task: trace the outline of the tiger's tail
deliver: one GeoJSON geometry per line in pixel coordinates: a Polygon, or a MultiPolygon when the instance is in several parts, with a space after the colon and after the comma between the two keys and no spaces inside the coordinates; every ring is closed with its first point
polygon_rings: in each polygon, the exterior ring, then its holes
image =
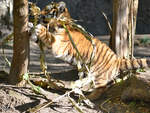
{"type": "Polygon", "coordinates": [[[150,59],[120,59],[120,69],[121,71],[133,69],[143,68],[150,67],[150,59]]]}

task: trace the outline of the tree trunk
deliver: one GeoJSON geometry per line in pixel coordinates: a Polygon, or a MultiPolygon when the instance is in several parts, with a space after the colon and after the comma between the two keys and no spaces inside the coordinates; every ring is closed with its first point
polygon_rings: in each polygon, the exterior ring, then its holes
{"type": "Polygon", "coordinates": [[[136,18],[138,6],[138,0],[114,0],[113,3],[113,26],[112,37],[111,42],[112,40],[111,46],[113,51],[119,56],[123,58],[132,58],[133,56],[134,44],[134,40],[136,24],[136,18]]]}
{"type": "Polygon", "coordinates": [[[13,8],[14,24],[14,34],[13,57],[12,61],[11,66],[9,77],[9,80],[11,84],[18,84],[22,86],[24,84],[21,84],[23,79],[23,75],[26,73],[27,73],[28,68],[29,46],[29,38],[27,30],[28,14],[28,0],[14,0],[13,4],[13,8]]]}
{"type": "Polygon", "coordinates": [[[128,47],[129,43],[128,45],[127,35],[128,31],[127,33],[128,29],[128,11],[129,13],[128,6],[128,0],[114,0],[113,3],[113,24],[112,39],[112,49],[117,55],[121,57],[128,58],[128,47]]]}
{"type": "Polygon", "coordinates": [[[129,26],[128,24],[129,28],[128,30],[129,34],[128,32],[129,37],[128,35],[129,39],[129,57],[132,58],[133,58],[134,44],[134,39],[136,27],[136,19],[138,7],[138,0],[130,0],[130,4],[129,2],[128,6],[130,10],[129,11],[129,24],[128,22],[129,26]]]}

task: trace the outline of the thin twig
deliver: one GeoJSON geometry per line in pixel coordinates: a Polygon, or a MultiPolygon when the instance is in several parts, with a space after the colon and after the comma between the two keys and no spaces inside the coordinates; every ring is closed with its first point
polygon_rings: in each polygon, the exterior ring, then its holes
{"type": "Polygon", "coordinates": [[[102,14],[107,22],[107,24],[109,28],[110,33],[112,33],[112,28],[110,23],[105,13],[101,11],[102,14]]]}
{"type": "Polygon", "coordinates": [[[69,94],[68,95],[69,100],[75,108],[79,113],[84,113],[77,103],[74,101],[75,100],[71,98],[69,94]]]}
{"type": "Polygon", "coordinates": [[[59,100],[66,96],[74,91],[75,90],[70,90],[72,91],[67,92],[63,95],[62,95],[55,99],[50,101],[43,104],[38,105],[38,106],[33,108],[27,111],[34,113],[35,113],[44,108],[59,100]],[[38,108],[37,109],[37,107],[38,107],[38,108]]]}
{"type": "Polygon", "coordinates": [[[103,102],[100,106],[101,109],[108,113],[110,112],[105,108],[104,109],[104,104],[110,100],[110,98],[109,98],[103,102]]]}
{"type": "Polygon", "coordinates": [[[63,26],[65,29],[69,37],[70,41],[77,53],[81,61],[83,61],[82,57],[75,44],[70,33],[69,32],[65,24],[63,24],[63,26]]]}

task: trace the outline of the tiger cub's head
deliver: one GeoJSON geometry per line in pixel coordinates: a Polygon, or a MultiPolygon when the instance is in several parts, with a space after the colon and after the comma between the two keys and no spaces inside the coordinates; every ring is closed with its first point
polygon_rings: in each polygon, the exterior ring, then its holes
{"type": "Polygon", "coordinates": [[[35,23],[37,24],[41,23],[39,24],[45,24],[45,25],[49,23],[51,19],[55,19],[60,20],[60,19],[64,20],[64,19],[68,20],[70,19],[71,21],[71,18],[65,3],[61,1],[62,2],[55,3],[57,2],[52,2],[45,6],[42,10],[37,6],[36,5],[35,3],[29,2],[29,22],[35,23]]]}
{"type": "Polygon", "coordinates": [[[31,4],[29,10],[32,13],[29,15],[34,15],[32,16],[31,16],[33,21],[31,21],[33,25],[36,22],[33,20],[38,20],[38,21],[35,26],[37,26],[39,27],[35,27],[33,31],[34,31],[34,33],[31,34],[35,34],[37,35],[34,35],[35,39],[33,39],[38,41],[40,38],[35,38],[38,37],[38,35],[42,36],[46,35],[47,38],[47,35],[50,39],[50,36],[46,34],[50,34],[47,32],[50,32],[51,34],[52,35],[61,31],[64,30],[62,25],[59,21],[59,20],[63,20],[67,21],[69,20],[70,22],[71,18],[65,3],[64,2],[60,2],[56,3],[57,2],[51,2],[51,3],[47,5],[40,11],[40,10],[35,4],[31,4]],[[41,27],[40,27],[37,25],[42,24],[39,26],[43,26],[41,27]],[[37,31],[38,31],[37,34],[36,32],[37,31]],[[40,31],[42,31],[42,32],[38,32],[40,31]],[[36,10],[39,9],[38,11],[36,10]]]}
{"type": "Polygon", "coordinates": [[[51,19],[58,19],[56,20],[63,19],[70,19],[71,18],[65,3],[64,2],[60,2],[56,3],[57,2],[51,2],[51,3],[45,6],[45,7],[41,12],[41,17],[43,21],[43,23],[47,24],[48,23],[49,23],[51,19]]]}

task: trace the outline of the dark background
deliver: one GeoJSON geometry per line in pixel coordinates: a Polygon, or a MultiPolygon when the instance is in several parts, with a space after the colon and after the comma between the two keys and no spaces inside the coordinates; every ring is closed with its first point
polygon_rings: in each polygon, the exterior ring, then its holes
{"type": "MultiPolygon", "coordinates": [[[[70,13],[71,13],[72,18],[78,20],[78,23],[83,26],[86,30],[94,35],[107,35],[109,34],[109,30],[106,21],[101,13],[102,10],[107,16],[110,22],[112,23],[112,1],[114,0],[62,0],[63,1],[66,3],[70,13]]],[[[1,39],[11,33],[13,28],[12,19],[12,10],[9,11],[8,9],[12,9],[12,0],[0,0],[0,39],[1,39]]],[[[150,34],[150,0],[139,0],[139,4],[137,20],[137,25],[136,34],[150,34]]],[[[56,2],[60,2],[61,0],[29,0],[35,3],[40,7],[43,8],[44,6],[52,1],[56,2]]]]}
{"type": "MultiPolygon", "coordinates": [[[[70,13],[73,19],[79,20],[78,24],[79,23],[80,24],[90,32],[95,35],[105,35],[109,34],[109,30],[105,20],[101,12],[102,11],[106,14],[110,22],[112,22],[112,1],[114,0],[32,0],[32,1],[37,3],[38,6],[43,7],[48,3],[51,1],[57,2],[62,1],[63,1],[66,3],[70,13]]],[[[146,34],[150,33],[150,0],[139,0],[139,4],[137,20],[137,26],[136,33],[139,34],[146,34]]]]}

